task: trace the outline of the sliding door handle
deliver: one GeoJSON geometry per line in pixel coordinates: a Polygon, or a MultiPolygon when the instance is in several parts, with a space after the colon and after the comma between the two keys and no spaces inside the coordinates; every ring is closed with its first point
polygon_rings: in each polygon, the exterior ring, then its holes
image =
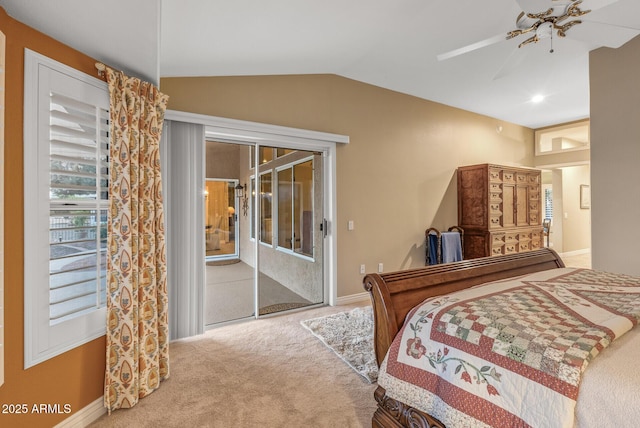
{"type": "Polygon", "coordinates": [[[328,232],[328,223],[326,219],[323,219],[321,224],[320,225],[320,231],[324,232],[323,233],[323,237],[326,237],[328,232]]]}

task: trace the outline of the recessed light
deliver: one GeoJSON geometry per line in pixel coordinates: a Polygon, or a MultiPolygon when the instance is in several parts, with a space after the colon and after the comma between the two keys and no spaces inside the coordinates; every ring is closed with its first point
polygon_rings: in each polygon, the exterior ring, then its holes
{"type": "Polygon", "coordinates": [[[544,96],[539,94],[532,97],[531,100],[534,103],[539,103],[543,101],[544,100],[544,96]]]}

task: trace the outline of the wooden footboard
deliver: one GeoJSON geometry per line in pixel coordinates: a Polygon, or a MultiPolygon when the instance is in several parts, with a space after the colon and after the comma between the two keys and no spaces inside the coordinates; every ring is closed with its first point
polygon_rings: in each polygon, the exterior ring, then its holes
{"type": "MultiPolygon", "coordinates": [[[[369,274],[364,277],[364,287],[371,295],[374,317],[374,337],[377,362],[381,364],[394,338],[402,326],[409,311],[427,298],[456,291],[491,281],[514,277],[535,272],[564,267],[564,264],[555,251],[546,248],[540,250],[510,255],[475,259],[383,274],[369,274]]],[[[446,428],[441,422],[427,414],[387,396],[384,388],[378,386],[374,394],[378,407],[372,418],[372,426],[379,428],[396,428],[405,427],[428,428],[446,428]]]]}
{"type": "Polygon", "coordinates": [[[427,298],[452,292],[487,282],[565,266],[555,251],[545,248],[545,249],[509,255],[481,258],[381,274],[367,274],[364,279],[364,288],[370,293],[374,315],[374,339],[377,362],[380,365],[395,336],[401,328],[407,314],[411,309],[427,298]]]}

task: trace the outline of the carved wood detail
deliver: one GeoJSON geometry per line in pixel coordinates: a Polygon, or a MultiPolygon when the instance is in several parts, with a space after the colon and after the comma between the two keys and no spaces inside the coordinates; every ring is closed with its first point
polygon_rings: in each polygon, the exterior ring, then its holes
{"type": "Polygon", "coordinates": [[[378,409],[374,415],[372,422],[372,426],[383,427],[401,427],[424,428],[446,428],[441,422],[425,413],[401,402],[387,396],[385,389],[379,386],[373,394],[378,404],[378,409]]]}

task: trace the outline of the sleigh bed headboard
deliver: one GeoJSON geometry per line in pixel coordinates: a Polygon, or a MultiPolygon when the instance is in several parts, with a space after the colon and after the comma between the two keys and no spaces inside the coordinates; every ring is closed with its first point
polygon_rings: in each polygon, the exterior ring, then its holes
{"type": "Polygon", "coordinates": [[[381,274],[367,274],[364,279],[364,288],[370,293],[374,316],[374,339],[377,362],[380,365],[395,336],[402,326],[408,312],[426,298],[449,293],[490,281],[508,278],[545,270],[564,267],[564,263],[555,251],[546,248],[539,250],[509,255],[488,257],[381,274]]]}

